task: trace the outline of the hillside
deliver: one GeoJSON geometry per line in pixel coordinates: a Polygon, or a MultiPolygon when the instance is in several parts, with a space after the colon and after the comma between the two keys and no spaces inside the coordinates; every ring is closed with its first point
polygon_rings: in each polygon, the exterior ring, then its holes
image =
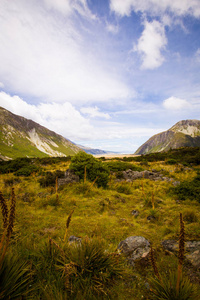
{"type": "Polygon", "coordinates": [[[33,121],[20,116],[14,114],[1,107],[0,108],[0,159],[6,160],[15,158],[20,157],[32,157],[63,156],[73,155],[82,149],[80,148],[70,141],[50,130],[44,127],[33,121]]]}
{"type": "Polygon", "coordinates": [[[200,162],[195,159],[199,157],[199,149],[184,148],[165,152],[134,157],[126,157],[119,159],[97,159],[83,152],[72,157],[24,158],[0,162],[0,192],[1,208],[0,227],[2,246],[0,252],[0,260],[4,263],[0,269],[1,278],[0,291],[1,299],[19,299],[16,294],[24,299],[61,300],[88,300],[101,299],[107,300],[146,299],[153,300],[162,298],[155,298],[153,281],[159,271],[160,287],[157,292],[165,290],[173,295],[165,299],[199,299],[200,275],[200,162]],[[183,292],[187,297],[183,298],[182,288],[177,297],[177,275],[180,268],[177,252],[179,247],[178,243],[184,235],[185,249],[182,278],[187,290],[183,292]],[[107,183],[106,188],[99,186],[95,177],[107,183]],[[190,297],[192,291],[196,291],[197,297],[190,297]],[[185,233],[179,228],[181,223],[185,233]],[[69,182],[69,176],[75,180],[69,182]],[[79,173],[80,178],[74,177],[79,173]]]}
{"type": "Polygon", "coordinates": [[[135,153],[136,155],[145,154],[166,151],[170,149],[176,149],[182,147],[200,147],[200,121],[198,120],[183,120],[179,122],[178,122],[168,130],[164,132],[157,134],[153,136],[146,142],[141,146],[139,147],[135,153]]]}

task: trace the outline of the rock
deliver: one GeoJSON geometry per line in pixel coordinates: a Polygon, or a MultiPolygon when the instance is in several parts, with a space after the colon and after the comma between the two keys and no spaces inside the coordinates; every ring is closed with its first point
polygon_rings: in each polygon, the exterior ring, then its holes
{"type": "Polygon", "coordinates": [[[68,241],[70,244],[76,242],[81,243],[81,238],[77,237],[73,235],[69,237],[68,241]]]}
{"type": "Polygon", "coordinates": [[[127,238],[119,243],[118,248],[127,258],[129,262],[132,266],[134,266],[136,261],[138,261],[142,262],[147,261],[148,256],[150,252],[150,244],[148,240],[141,236],[131,236],[127,238]]]}
{"type": "Polygon", "coordinates": [[[148,216],[147,219],[148,221],[152,221],[156,220],[156,217],[152,215],[148,216]]]}
{"type": "Polygon", "coordinates": [[[135,210],[131,211],[131,214],[135,217],[137,217],[139,215],[139,211],[138,210],[135,210]]]}
{"type": "Polygon", "coordinates": [[[128,182],[138,179],[139,179],[143,178],[153,180],[155,181],[160,180],[171,181],[173,180],[167,177],[163,177],[163,175],[159,172],[155,170],[149,171],[147,170],[139,172],[140,171],[133,171],[130,169],[122,172],[123,180],[126,180],[128,182]]]}
{"type": "Polygon", "coordinates": [[[200,250],[197,250],[195,251],[190,254],[186,255],[186,258],[189,263],[195,268],[200,270],[200,250]]]}
{"type": "Polygon", "coordinates": [[[65,172],[65,177],[63,178],[58,178],[58,189],[61,186],[66,184],[79,182],[79,176],[77,175],[75,175],[74,171],[69,169],[65,172]]]}
{"type": "MultiPolygon", "coordinates": [[[[186,251],[185,257],[186,261],[191,264],[194,268],[199,269],[200,269],[200,241],[189,241],[185,243],[185,253],[186,251]]],[[[176,254],[178,253],[179,246],[177,241],[173,240],[165,240],[161,242],[161,243],[164,249],[173,253],[176,254]]]]}

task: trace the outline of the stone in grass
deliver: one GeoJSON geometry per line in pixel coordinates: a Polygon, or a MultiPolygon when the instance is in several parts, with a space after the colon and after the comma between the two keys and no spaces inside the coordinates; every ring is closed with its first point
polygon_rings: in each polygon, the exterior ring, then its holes
{"type": "Polygon", "coordinates": [[[118,248],[120,252],[126,256],[130,265],[135,266],[135,262],[139,261],[140,263],[145,265],[148,261],[148,257],[150,252],[150,244],[148,240],[141,236],[131,236],[127,238],[119,243],[118,248]]]}
{"type": "MultiPolygon", "coordinates": [[[[185,258],[187,262],[191,264],[194,268],[200,270],[200,241],[189,241],[185,243],[185,258]]],[[[164,249],[177,255],[179,246],[177,241],[175,240],[165,240],[161,243],[164,249]]]]}
{"type": "Polygon", "coordinates": [[[70,244],[76,242],[81,243],[81,238],[77,237],[73,235],[69,237],[68,241],[70,244]]]}
{"type": "Polygon", "coordinates": [[[132,214],[135,218],[136,217],[139,215],[139,211],[137,210],[132,210],[131,212],[131,216],[132,214]]]}

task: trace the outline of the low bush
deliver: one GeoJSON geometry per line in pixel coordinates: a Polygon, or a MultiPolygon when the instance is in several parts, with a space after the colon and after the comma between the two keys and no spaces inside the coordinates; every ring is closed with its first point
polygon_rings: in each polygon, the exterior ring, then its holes
{"type": "Polygon", "coordinates": [[[172,192],[178,196],[179,200],[184,200],[188,199],[193,200],[198,200],[196,201],[200,202],[200,174],[196,174],[198,175],[191,181],[184,181],[177,186],[173,188],[172,187],[172,192]]]}
{"type": "Polygon", "coordinates": [[[141,171],[144,169],[140,167],[132,164],[132,163],[120,161],[112,161],[110,162],[106,162],[105,165],[107,166],[110,171],[115,172],[124,171],[130,169],[134,171],[141,171]]]}
{"type": "Polygon", "coordinates": [[[81,180],[86,179],[92,182],[96,182],[97,186],[100,187],[106,188],[109,180],[109,175],[110,173],[106,165],[92,156],[83,152],[79,152],[72,158],[70,166],[70,169],[74,170],[75,174],[78,175],[81,180]]]}
{"type": "Polygon", "coordinates": [[[46,172],[45,171],[44,176],[43,176],[38,180],[41,186],[42,187],[55,186],[56,182],[56,178],[63,178],[65,174],[64,171],[56,170],[58,171],[52,172],[46,172]]]}

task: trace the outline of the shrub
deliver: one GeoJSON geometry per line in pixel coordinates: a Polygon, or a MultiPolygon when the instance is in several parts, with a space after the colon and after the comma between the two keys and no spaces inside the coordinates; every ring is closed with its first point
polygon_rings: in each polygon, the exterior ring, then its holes
{"type": "Polygon", "coordinates": [[[43,177],[39,179],[39,182],[42,187],[53,186],[54,186],[56,182],[56,178],[63,178],[64,176],[64,172],[59,170],[58,170],[54,172],[46,172],[44,177],[43,175],[43,177]]]}
{"type": "Polygon", "coordinates": [[[177,186],[173,188],[172,189],[173,193],[177,195],[178,196],[180,200],[187,200],[185,199],[198,200],[196,201],[200,202],[200,174],[196,174],[198,175],[191,181],[185,181],[181,183],[177,186]]]}
{"type": "Polygon", "coordinates": [[[124,171],[130,169],[134,171],[141,171],[144,169],[140,167],[132,164],[132,163],[120,161],[113,161],[111,162],[106,162],[105,164],[109,169],[110,171],[115,172],[124,171]]]}
{"type": "Polygon", "coordinates": [[[87,179],[88,180],[92,182],[96,181],[97,186],[100,187],[106,188],[109,180],[109,171],[107,167],[100,161],[99,161],[91,155],[87,154],[83,152],[79,152],[72,158],[70,166],[70,169],[74,170],[75,174],[78,175],[82,181],[86,175],[87,179]]]}
{"type": "Polygon", "coordinates": [[[174,165],[178,163],[177,162],[176,159],[168,159],[166,162],[166,164],[174,165]]]}
{"type": "Polygon", "coordinates": [[[19,170],[14,173],[15,176],[25,176],[27,177],[31,175],[32,173],[37,172],[38,168],[35,166],[31,166],[27,165],[29,166],[25,166],[19,169],[19,170]]]}

